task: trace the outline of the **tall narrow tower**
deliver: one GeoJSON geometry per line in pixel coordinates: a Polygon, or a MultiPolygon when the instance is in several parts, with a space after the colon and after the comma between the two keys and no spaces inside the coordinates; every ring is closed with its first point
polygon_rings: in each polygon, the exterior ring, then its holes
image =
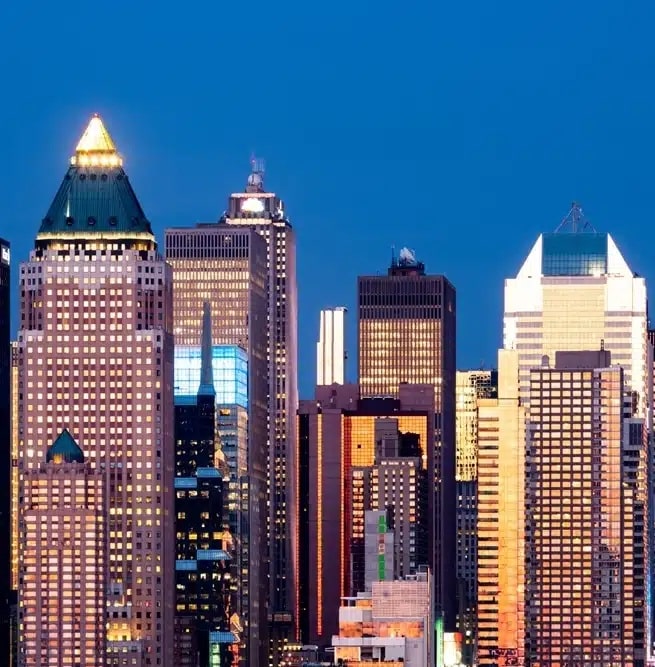
{"type": "MultiPolygon", "coordinates": [[[[0,238],[0,454],[4,463],[0,468],[0,524],[6,526],[10,525],[11,502],[11,468],[9,464],[11,456],[10,383],[11,363],[10,330],[10,250],[9,243],[0,238]]],[[[0,549],[0,645],[8,648],[0,650],[0,658],[7,658],[10,644],[10,617],[12,580],[11,565],[11,541],[3,540],[0,549]]]]}
{"type": "MultiPolygon", "coordinates": [[[[270,608],[271,632],[281,641],[292,632],[298,611],[294,606],[298,557],[296,487],[296,413],[298,402],[297,377],[297,302],[295,234],[287,217],[282,200],[274,193],[265,191],[263,162],[253,158],[245,192],[232,193],[223,219],[228,225],[252,228],[265,239],[267,247],[268,286],[267,290],[268,304],[269,433],[269,464],[270,608]]],[[[274,662],[277,652],[273,646],[274,662]]]]}
{"type": "Polygon", "coordinates": [[[19,414],[20,466],[25,472],[40,466],[47,448],[60,431],[73,425],[91,468],[104,476],[108,509],[107,659],[151,667],[171,665],[173,650],[174,556],[175,542],[173,516],[173,402],[172,289],[170,269],[159,254],[151,227],[122,167],[122,160],[100,118],[94,115],[79,142],[62,183],[41,224],[30,258],[20,268],[21,314],[19,337],[19,414]]]}
{"type": "Polygon", "coordinates": [[[436,612],[443,613],[446,631],[454,631],[456,622],[455,519],[455,465],[456,295],[454,287],[445,276],[426,274],[425,267],[408,248],[402,248],[398,258],[394,257],[386,275],[358,277],[358,321],[359,379],[362,397],[380,396],[397,397],[403,383],[434,385],[436,422],[433,455],[430,455],[430,486],[435,491],[430,495],[429,512],[432,518],[428,546],[436,561],[434,575],[436,612]]]}

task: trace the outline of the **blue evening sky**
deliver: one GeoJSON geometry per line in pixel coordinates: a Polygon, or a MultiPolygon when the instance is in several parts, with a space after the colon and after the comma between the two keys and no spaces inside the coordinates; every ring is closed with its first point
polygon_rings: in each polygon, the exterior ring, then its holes
{"type": "Polygon", "coordinates": [[[611,231],[633,268],[653,281],[655,113],[655,4],[646,1],[442,2],[436,0],[299,2],[262,0],[174,3],[68,1],[64,2],[3,3],[0,13],[0,203],[0,235],[12,241],[14,262],[26,258],[34,236],[65,171],[72,150],[91,113],[100,112],[126,160],[126,169],[161,242],[164,227],[217,219],[231,191],[243,189],[252,150],[267,160],[267,185],[283,197],[298,237],[298,279],[300,294],[300,387],[305,398],[312,392],[319,308],[332,305],[350,306],[351,379],[355,379],[355,276],[387,270],[391,245],[412,247],[431,272],[447,274],[458,292],[458,366],[493,365],[501,341],[503,279],[515,273],[539,232],[554,229],[575,198],[599,231],[611,231]]]}

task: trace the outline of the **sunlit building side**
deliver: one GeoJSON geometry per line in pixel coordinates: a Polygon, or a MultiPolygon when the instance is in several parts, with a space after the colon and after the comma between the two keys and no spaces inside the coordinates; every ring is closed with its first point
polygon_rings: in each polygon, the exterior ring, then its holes
{"type": "Polygon", "coordinates": [[[498,398],[478,399],[478,474],[477,537],[478,541],[477,602],[477,665],[489,667],[506,667],[524,664],[524,536],[525,532],[524,487],[525,412],[519,397],[518,351],[500,350],[498,356],[498,398]]]}
{"type": "Polygon", "coordinates": [[[612,365],[609,351],[592,352],[557,352],[552,366],[547,359],[530,373],[530,405],[527,423],[526,474],[526,596],[525,603],[526,659],[527,664],[554,664],[645,665],[647,653],[647,440],[642,419],[632,418],[632,396],[625,389],[623,368],[612,365]]]}
{"type": "Polygon", "coordinates": [[[464,664],[473,664],[475,652],[476,611],[477,589],[477,480],[478,458],[478,399],[497,397],[497,372],[493,370],[470,370],[456,372],[456,485],[457,505],[456,509],[457,529],[457,573],[458,629],[462,636],[464,652],[463,658],[464,664]]]}

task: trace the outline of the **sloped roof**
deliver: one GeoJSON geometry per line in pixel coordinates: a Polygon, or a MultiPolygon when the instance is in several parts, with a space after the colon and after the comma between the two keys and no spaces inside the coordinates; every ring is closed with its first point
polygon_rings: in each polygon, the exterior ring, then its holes
{"type": "Polygon", "coordinates": [[[40,227],[38,238],[65,236],[93,237],[97,234],[109,234],[120,237],[140,237],[144,235],[152,236],[152,229],[122,167],[122,160],[111,137],[99,117],[94,115],[79,141],[75,153],[71,158],[69,168],[40,227]]]}

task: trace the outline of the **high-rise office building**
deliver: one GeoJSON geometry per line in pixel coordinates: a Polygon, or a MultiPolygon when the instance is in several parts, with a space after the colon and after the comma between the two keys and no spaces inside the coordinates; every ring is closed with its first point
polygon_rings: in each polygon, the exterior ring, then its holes
{"type": "Polygon", "coordinates": [[[596,233],[585,219],[579,206],[575,204],[555,233],[541,233],[515,278],[505,280],[504,331],[504,349],[518,349],[521,399],[528,402],[530,369],[540,365],[544,355],[554,358],[555,351],[595,349],[604,341],[604,347],[612,353],[613,362],[624,368],[627,385],[633,393],[635,416],[646,417],[650,397],[647,328],[647,295],[645,279],[632,271],[609,233],[596,233]]]}
{"type": "Polygon", "coordinates": [[[176,550],[176,616],[193,618],[193,624],[178,623],[177,644],[187,640],[188,632],[179,633],[180,628],[195,632],[198,664],[210,666],[212,653],[217,653],[221,665],[232,663],[232,653],[239,654],[239,637],[230,632],[230,617],[233,612],[230,596],[230,554],[231,538],[223,530],[224,486],[222,473],[218,467],[221,453],[217,442],[216,421],[216,392],[214,386],[211,332],[211,314],[209,304],[204,304],[200,378],[195,399],[189,400],[189,396],[175,396],[175,411],[176,474],[175,478],[176,550]],[[224,640],[215,647],[210,647],[210,634],[220,632],[224,640]]]}
{"type": "Polygon", "coordinates": [[[264,184],[264,170],[262,161],[253,159],[245,191],[232,194],[222,220],[233,228],[245,228],[254,230],[266,240],[268,277],[267,286],[267,346],[269,393],[269,453],[268,472],[269,492],[270,618],[273,641],[271,657],[274,664],[278,662],[285,641],[293,632],[297,610],[294,606],[297,588],[295,579],[298,561],[296,466],[296,414],[298,399],[296,248],[295,234],[286,214],[282,200],[274,193],[266,191],[264,184]]]}
{"type": "Polygon", "coordinates": [[[352,467],[350,485],[351,516],[346,518],[352,525],[350,541],[351,576],[350,589],[353,594],[366,589],[366,548],[365,517],[368,510],[387,511],[387,525],[393,535],[394,561],[394,578],[403,579],[407,575],[416,573],[421,566],[426,566],[430,561],[428,551],[428,530],[429,524],[427,470],[424,466],[423,452],[419,434],[400,431],[398,418],[378,418],[374,426],[375,449],[373,465],[365,467],[352,467]]]}
{"type": "Polygon", "coordinates": [[[20,464],[25,472],[40,466],[48,446],[62,429],[73,426],[90,466],[104,475],[108,518],[107,643],[108,660],[117,665],[167,666],[172,663],[174,612],[174,495],[173,396],[172,283],[170,269],[158,252],[154,235],[122,166],[122,159],[99,117],[93,117],[80,140],[58,192],[43,219],[30,258],[20,268],[21,311],[19,337],[19,412],[20,464]]]}
{"type": "Polygon", "coordinates": [[[267,657],[268,578],[266,532],[268,513],[266,488],[269,390],[269,366],[267,358],[267,284],[268,278],[266,241],[253,230],[220,224],[200,224],[192,228],[166,229],[166,258],[173,268],[175,349],[175,396],[195,396],[200,378],[201,354],[201,312],[206,301],[211,307],[212,352],[218,428],[228,468],[229,484],[226,506],[230,530],[235,541],[232,558],[234,610],[243,626],[242,650],[247,650],[250,667],[265,664],[267,657]]]}
{"type": "MultiPolygon", "coordinates": [[[[0,453],[5,464],[0,466],[0,525],[9,526],[11,514],[11,484],[12,480],[9,462],[11,458],[11,401],[10,386],[11,364],[10,331],[10,247],[8,242],[0,238],[0,453]]],[[[11,541],[3,540],[0,546],[0,646],[10,647],[10,638],[12,595],[11,541]]],[[[0,657],[8,657],[3,648],[0,657]]]]}
{"type": "Polygon", "coordinates": [[[530,371],[530,404],[527,422],[526,473],[526,586],[525,615],[527,664],[551,664],[646,665],[647,652],[647,440],[643,419],[632,418],[632,397],[625,389],[623,368],[612,365],[609,351],[591,352],[557,352],[553,367],[546,356],[542,366],[530,371]]]}
{"type": "MultiPolygon", "coordinates": [[[[402,385],[398,399],[360,399],[357,384],[317,386],[315,400],[301,401],[299,412],[299,486],[302,511],[299,531],[304,548],[300,559],[299,597],[301,637],[302,643],[327,646],[335,633],[340,599],[357,593],[355,586],[364,589],[364,558],[360,560],[360,576],[354,586],[352,546],[360,544],[362,557],[365,549],[365,504],[363,487],[353,486],[353,471],[375,467],[377,447],[376,434],[381,434],[377,423],[394,420],[396,437],[410,435],[405,445],[413,453],[420,451],[420,465],[427,477],[433,451],[434,431],[434,387],[429,385],[402,385]]],[[[417,510],[411,506],[411,486],[415,485],[418,494],[421,486],[413,466],[402,461],[398,470],[391,470],[393,464],[384,467],[381,480],[378,472],[378,482],[386,485],[375,497],[396,502],[398,489],[391,489],[391,479],[402,485],[403,511],[396,507],[398,528],[409,535],[417,510]]],[[[404,549],[401,557],[409,562],[409,551],[404,549]]],[[[420,545],[421,535],[418,530],[415,535],[420,545]]],[[[433,552],[428,552],[428,561],[434,558],[433,552]]]]}
{"type": "Polygon", "coordinates": [[[433,570],[436,611],[444,616],[445,631],[456,630],[456,527],[455,454],[456,298],[454,286],[443,276],[426,274],[424,264],[416,260],[413,253],[404,247],[394,259],[386,275],[358,277],[358,338],[359,380],[362,396],[396,396],[403,383],[434,385],[436,422],[433,463],[429,471],[430,483],[434,490],[430,497],[430,512],[434,522],[430,527],[429,548],[438,560],[433,570]]]}
{"type": "Polygon", "coordinates": [[[317,345],[317,385],[345,384],[345,368],[346,360],[345,335],[346,307],[337,307],[320,311],[319,339],[317,345]]]}
{"type": "Polygon", "coordinates": [[[519,387],[519,353],[514,350],[500,350],[498,358],[498,398],[478,399],[478,477],[477,528],[478,548],[477,597],[477,664],[486,667],[506,667],[525,664],[524,641],[524,567],[525,505],[524,501],[525,455],[525,410],[520,400],[519,387]]]}
{"type": "Polygon", "coordinates": [[[11,555],[11,579],[10,616],[10,654],[9,667],[15,667],[18,663],[18,615],[17,596],[19,576],[19,510],[20,506],[19,485],[19,430],[18,426],[19,418],[18,404],[19,394],[19,351],[17,341],[11,341],[10,399],[10,415],[11,431],[10,454],[11,478],[11,528],[10,533],[11,555]]]}
{"type": "Polygon", "coordinates": [[[107,666],[105,624],[106,620],[107,515],[105,473],[85,462],[83,453],[68,431],[64,430],[49,448],[43,462],[22,472],[23,508],[20,533],[22,546],[19,589],[20,609],[20,664],[29,667],[56,665],[60,667],[103,667],[107,666]]]}
{"type": "Polygon", "coordinates": [[[478,456],[478,398],[494,398],[497,394],[497,372],[493,370],[470,370],[456,372],[456,484],[457,504],[456,509],[457,531],[457,554],[456,560],[457,574],[458,628],[462,636],[464,664],[473,664],[475,647],[477,584],[477,478],[478,456]]]}

